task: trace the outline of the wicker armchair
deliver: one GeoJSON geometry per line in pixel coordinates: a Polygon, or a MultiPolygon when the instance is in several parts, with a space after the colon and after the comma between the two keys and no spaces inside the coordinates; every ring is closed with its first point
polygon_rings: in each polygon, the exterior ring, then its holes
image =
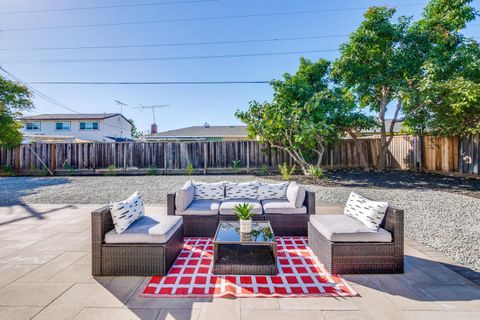
{"type": "Polygon", "coordinates": [[[165,275],[172,265],[183,247],[183,225],[171,236],[170,240],[163,244],[145,244],[141,243],[123,244],[108,244],[104,242],[105,234],[114,228],[114,225],[108,205],[92,212],[92,276],[144,276],[165,275]]]}
{"type": "Polygon", "coordinates": [[[403,210],[393,208],[389,207],[382,223],[381,227],[391,233],[392,238],[392,242],[333,242],[324,237],[309,221],[308,226],[308,236],[309,246],[329,271],[333,274],[365,274],[388,273],[403,273],[404,269],[404,214],[403,210]]]}

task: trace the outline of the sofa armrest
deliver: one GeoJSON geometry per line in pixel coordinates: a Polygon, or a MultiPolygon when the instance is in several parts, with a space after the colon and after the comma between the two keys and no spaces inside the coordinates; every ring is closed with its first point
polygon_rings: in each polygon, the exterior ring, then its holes
{"type": "Polygon", "coordinates": [[[388,207],[386,212],[385,223],[383,228],[391,233],[393,239],[395,254],[394,252],[396,269],[399,272],[403,272],[404,250],[404,212],[403,210],[391,207],[388,207]]]}
{"type": "Polygon", "coordinates": [[[309,191],[310,190],[305,190],[306,194],[305,195],[304,205],[306,206],[307,210],[307,214],[313,215],[317,214],[316,213],[315,192],[309,191]]]}
{"type": "Polygon", "coordinates": [[[174,192],[172,193],[168,193],[167,196],[167,215],[175,215],[175,201],[176,193],[174,192]]]}
{"type": "Polygon", "coordinates": [[[114,228],[114,224],[111,215],[109,206],[105,206],[92,212],[91,215],[92,231],[92,275],[101,275],[102,244],[104,243],[105,234],[114,228]]]}

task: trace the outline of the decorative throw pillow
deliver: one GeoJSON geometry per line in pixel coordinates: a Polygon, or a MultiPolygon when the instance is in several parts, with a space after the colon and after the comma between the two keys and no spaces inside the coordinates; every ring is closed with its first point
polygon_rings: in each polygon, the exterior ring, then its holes
{"type": "Polygon", "coordinates": [[[303,203],[305,199],[305,188],[299,185],[295,182],[291,182],[288,186],[286,192],[286,196],[288,201],[297,208],[303,207],[303,203]]]}
{"type": "Polygon", "coordinates": [[[193,184],[192,181],[187,181],[183,187],[177,191],[175,199],[175,205],[176,209],[180,211],[184,211],[190,204],[193,200],[194,199],[195,189],[193,184]]]}
{"type": "Polygon", "coordinates": [[[388,206],[388,202],[383,202],[373,201],[363,197],[352,191],[348,200],[344,210],[344,214],[351,217],[356,219],[363,223],[368,228],[373,231],[377,231],[385,215],[388,206]]]}
{"type": "Polygon", "coordinates": [[[144,210],[143,201],[141,195],[137,192],[136,192],[127,199],[120,202],[110,203],[110,210],[115,229],[117,233],[121,233],[125,231],[132,223],[144,216],[144,210]]]}
{"type": "Polygon", "coordinates": [[[250,181],[252,182],[240,183],[226,183],[225,187],[226,195],[226,199],[256,199],[259,185],[257,181],[250,181]]]}
{"type": "Polygon", "coordinates": [[[260,183],[258,190],[258,194],[257,199],[260,200],[281,199],[285,199],[286,197],[286,191],[289,184],[288,182],[282,182],[284,183],[272,184],[264,183],[260,183]]]}
{"type": "Polygon", "coordinates": [[[223,200],[225,192],[224,187],[225,189],[225,181],[222,182],[212,183],[194,182],[194,200],[223,200]]]}

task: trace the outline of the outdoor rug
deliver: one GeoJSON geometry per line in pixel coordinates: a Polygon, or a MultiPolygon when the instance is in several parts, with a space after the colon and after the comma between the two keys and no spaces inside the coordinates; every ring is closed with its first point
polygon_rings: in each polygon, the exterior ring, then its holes
{"type": "Polygon", "coordinates": [[[154,276],[144,290],[141,296],[146,297],[222,297],[226,296],[241,297],[294,297],[317,296],[353,296],[357,294],[345,280],[335,275],[330,274],[308,246],[307,238],[301,237],[277,237],[278,265],[279,272],[277,276],[223,275],[212,275],[213,240],[209,238],[185,238],[184,247],[169,272],[166,276],[154,276]]]}

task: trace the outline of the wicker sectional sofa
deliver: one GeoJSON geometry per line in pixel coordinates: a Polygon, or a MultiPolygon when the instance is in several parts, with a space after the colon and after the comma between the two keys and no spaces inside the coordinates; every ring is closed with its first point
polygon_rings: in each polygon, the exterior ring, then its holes
{"type": "Polygon", "coordinates": [[[178,198],[179,191],[167,194],[167,215],[179,215],[183,217],[184,229],[184,236],[205,237],[213,237],[217,228],[219,221],[226,220],[239,220],[233,213],[232,207],[238,203],[249,203],[254,205],[255,214],[253,220],[269,220],[276,236],[307,236],[309,216],[315,214],[315,194],[303,188],[299,188],[299,194],[301,191],[304,195],[299,195],[301,202],[294,205],[286,199],[272,199],[258,200],[254,198],[246,198],[217,200],[207,199],[195,199],[191,195],[190,202],[182,208],[179,208],[178,198]]]}

